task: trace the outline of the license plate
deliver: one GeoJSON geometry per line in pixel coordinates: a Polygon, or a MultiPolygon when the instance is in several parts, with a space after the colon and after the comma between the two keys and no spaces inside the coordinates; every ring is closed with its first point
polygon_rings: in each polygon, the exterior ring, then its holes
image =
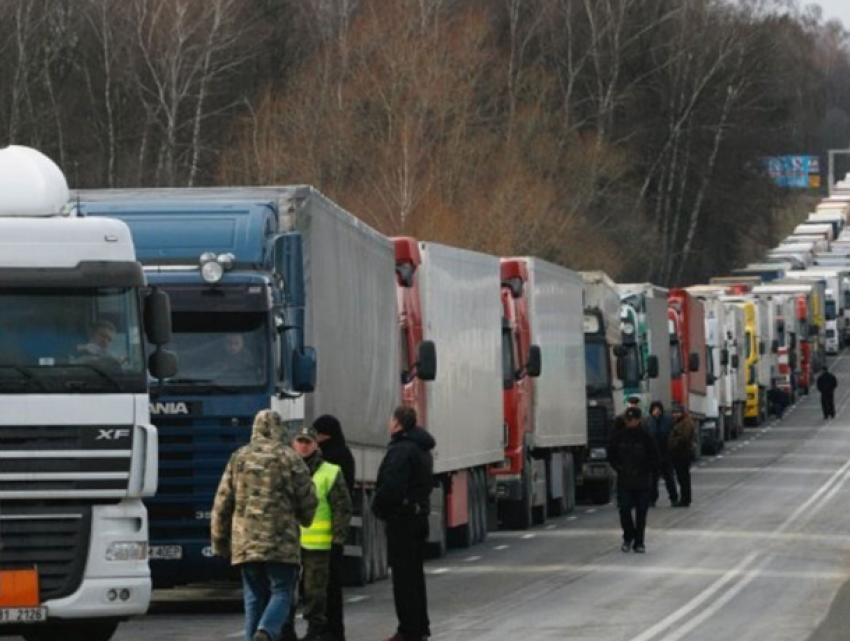
{"type": "Polygon", "coordinates": [[[47,619],[47,607],[39,607],[37,608],[16,608],[0,609],[0,624],[27,624],[45,622],[47,619]]]}
{"type": "Polygon", "coordinates": [[[181,560],[183,555],[183,550],[181,546],[151,546],[149,550],[149,556],[150,560],[181,560]]]}

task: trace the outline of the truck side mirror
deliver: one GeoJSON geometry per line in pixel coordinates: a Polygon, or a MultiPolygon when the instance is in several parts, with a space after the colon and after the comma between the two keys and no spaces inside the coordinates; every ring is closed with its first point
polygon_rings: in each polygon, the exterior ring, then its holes
{"type": "Polygon", "coordinates": [[[529,352],[528,361],[525,368],[528,375],[533,378],[539,377],[542,372],[542,355],[540,347],[537,345],[530,345],[529,352]]]}
{"type": "Polygon", "coordinates": [[[436,379],[437,371],[437,356],[436,347],[433,341],[427,340],[423,340],[418,346],[417,362],[415,366],[418,377],[424,381],[432,381],[436,379]]]}
{"type": "Polygon", "coordinates": [[[771,346],[771,351],[773,354],[777,354],[779,350],[779,341],[777,340],[773,340],[771,346]]]}
{"type": "Polygon", "coordinates": [[[317,373],[317,359],[316,350],[312,347],[306,347],[301,351],[294,351],[292,357],[292,382],[293,390],[298,393],[309,393],[314,391],[316,387],[317,373]]]}
{"type": "Polygon", "coordinates": [[[729,349],[723,348],[720,353],[720,362],[721,366],[726,366],[729,364],[730,356],[729,349]]]}
{"type": "Polygon", "coordinates": [[[709,385],[713,385],[717,382],[717,378],[714,374],[708,373],[707,372],[706,379],[706,384],[709,385]]]}
{"type": "Polygon", "coordinates": [[[688,368],[689,372],[697,372],[700,368],[700,359],[699,354],[695,353],[690,353],[688,363],[688,368]]]}
{"type": "Polygon", "coordinates": [[[159,347],[148,357],[148,369],[152,377],[160,380],[170,378],[176,375],[178,367],[178,363],[176,355],[170,351],[159,347]]]}
{"type": "Polygon", "coordinates": [[[759,354],[763,356],[766,352],[766,346],[764,341],[759,341],[759,354]]]}
{"type": "Polygon", "coordinates": [[[172,342],[172,333],[170,299],[166,293],[154,288],[146,297],[144,303],[144,329],[149,342],[157,347],[172,342]]]}
{"type": "Polygon", "coordinates": [[[647,365],[648,375],[650,379],[657,379],[659,375],[659,362],[658,357],[654,355],[649,355],[647,365]]]}
{"type": "Polygon", "coordinates": [[[733,368],[737,370],[738,369],[740,364],[739,360],[739,356],[737,354],[733,354],[731,358],[732,369],[733,368]]]}

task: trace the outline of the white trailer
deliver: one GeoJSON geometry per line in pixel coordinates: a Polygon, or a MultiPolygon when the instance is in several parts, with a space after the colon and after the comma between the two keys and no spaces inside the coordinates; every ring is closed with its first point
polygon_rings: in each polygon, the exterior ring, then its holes
{"type": "Polygon", "coordinates": [[[418,273],[422,310],[423,338],[434,343],[439,361],[437,377],[428,386],[426,396],[427,429],[435,437],[434,469],[438,482],[432,494],[430,540],[441,553],[451,538],[459,545],[465,547],[483,538],[486,519],[477,518],[487,509],[486,472],[489,466],[503,461],[505,454],[505,435],[503,427],[502,328],[500,261],[494,256],[422,241],[419,245],[421,260],[418,273]]]}

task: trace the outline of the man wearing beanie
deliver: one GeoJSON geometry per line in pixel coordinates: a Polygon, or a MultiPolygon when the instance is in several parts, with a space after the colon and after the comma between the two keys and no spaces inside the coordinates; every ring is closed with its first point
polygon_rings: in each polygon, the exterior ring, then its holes
{"type": "Polygon", "coordinates": [[[637,553],[645,553],[645,535],[646,519],[650,504],[652,487],[659,465],[659,455],[653,438],[642,426],[642,414],[639,408],[629,407],[624,414],[624,428],[613,432],[609,445],[609,460],[617,475],[617,497],[621,524],[623,531],[622,552],[629,552],[632,548],[637,553]]]}
{"type": "MultiPolygon", "coordinates": [[[[324,460],[341,468],[352,502],[355,496],[355,460],[347,445],[340,422],[334,415],[321,415],[313,423],[324,460]]],[[[326,637],[335,641],[345,641],[342,581],[344,557],[344,544],[335,544],[332,549],[330,562],[326,610],[327,616],[326,637]]]]}
{"type": "Polygon", "coordinates": [[[691,483],[690,468],[694,453],[694,443],[696,432],[696,428],[693,421],[687,411],[679,404],[673,404],[672,413],[674,424],[668,439],[668,453],[676,474],[679,485],[679,501],[673,504],[673,507],[686,508],[690,506],[692,498],[691,493],[691,483]]]}

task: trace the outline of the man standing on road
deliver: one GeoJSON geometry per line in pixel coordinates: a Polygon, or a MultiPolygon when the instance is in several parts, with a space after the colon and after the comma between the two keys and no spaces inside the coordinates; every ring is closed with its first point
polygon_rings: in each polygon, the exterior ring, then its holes
{"type": "Polygon", "coordinates": [[[838,385],[836,377],[824,366],[817,380],[817,388],[821,396],[821,404],[824,420],[835,418],[834,392],[838,385]]]}
{"type": "Polygon", "coordinates": [[[433,437],[417,425],[417,414],[412,408],[398,407],[394,412],[389,425],[391,440],[385,457],[380,466],[372,508],[375,515],[386,523],[389,563],[392,570],[393,593],[398,621],[398,631],[386,641],[423,641],[430,636],[430,627],[424,571],[424,550],[428,535],[428,515],[430,511],[430,495],[433,483],[433,462],[431,451],[436,445],[433,437]]]}
{"type": "MultiPolygon", "coordinates": [[[[304,605],[304,617],[308,623],[308,631],[302,641],[328,641],[326,610],[331,557],[333,547],[343,548],[352,514],[352,505],[344,476],[339,466],[324,461],[319,446],[315,428],[304,426],[297,433],[292,445],[310,469],[318,500],[318,505],[312,524],[308,527],[301,526],[302,581],[304,605]]],[[[287,632],[294,636],[294,610],[293,606],[287,632]]]]}
{"type": "MultiPolygon", "coordinates": [[[[341,468],[350,497],[354,501],[355,469],[355,460],[346,443],[340,422],[337,418],[331,415],[322,415],[314,421],[313,426],[317,432],[319,444],[324,460],[341,468]]],[[[327,603],[327,635],[334,641],[345,641],[342,584],[343,580],[344,542],[340,545],[334,544],[331,555],[328,584],[327,603]]]]}
{"type": "Polygon", "coordinates": [[[659,401],[654,401],[650,407],[650,413],[647,423],[650,433],[654,438],[659,455],[659,470],[655,475],[653,482],[651,505],[655,506],[659,497],[658,482],[663,477],[671,505],[678,502],[678,494],[673,467],[668,454],[668,441],[674,420],[664,409],[663,404],[659,401]]]}
{"type": "Polygon", "coordinates": [[[680,404],[674,404],[672,410],[674,424],[668,440],[668,454],[676,474],[679,486],[679,492],[680,500],[672,505],[673,507],[686,508],[690,506],[692,499],[690,469],[694,451],[695,426],[692,419],[680,404]]]}
{"type": "Polygon", "coordinates": [[[645,553],[645,531],[647,514],[651,499],[651,489],[659,463],[657,449],[653,438],[642,426],[641,410],[631,406],[624,414],[625,423],[624,428],[613,432],[609,446],[609,460],[617,475],[617,497],[621,524],[623,531],[622,552],[629,552],[632,548],[637,553],[645,553]]]}
{"type": "Polygon", "coordinates": [[[293,450],[285,445],[285,430],[280,414],[271,410],[262,410],[255,418],[251,442],[232,455],[223,475],[216,495],[211,518],[212,549],[216,556],[230,557],[233,565],[240,567],[243,579],[245,612],[245,641],[278,641],[289,612],[300,563],[300,526],[312,524],[317,505],[315,488],[307,466],[293,450]]]}

